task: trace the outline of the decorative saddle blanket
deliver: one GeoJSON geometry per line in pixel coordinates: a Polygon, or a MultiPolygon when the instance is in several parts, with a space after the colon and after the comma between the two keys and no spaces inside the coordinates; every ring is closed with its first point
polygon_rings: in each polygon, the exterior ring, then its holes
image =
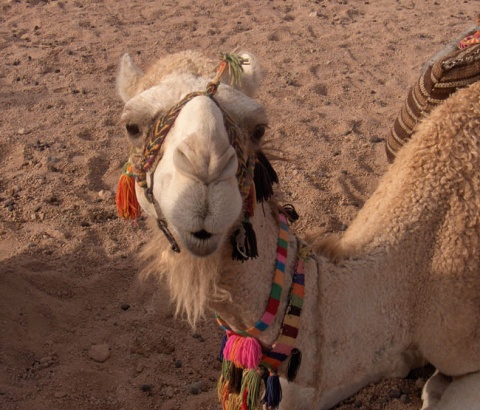
{"type": "Polygon", "coordinates": [[[393,162],[399,150],[411,137],[418,123],[434,109],[459,89],[467,87],[480,79],[480,26],[469,32],[460,41],[456,42],[454,47],[448,46],[430,60],[417,82],[410,88],[405,102],[386,141],[386,151],[389,162],[393,162]]]}

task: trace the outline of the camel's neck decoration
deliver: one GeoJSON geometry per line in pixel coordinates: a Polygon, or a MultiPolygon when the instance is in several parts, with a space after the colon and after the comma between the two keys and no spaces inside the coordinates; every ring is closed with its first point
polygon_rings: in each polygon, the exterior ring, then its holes
{"type": "Polygon", "coordinates": [[[230,143],[234,147],[238,161],[237,179],[243,200],[243,220],[240,226],[233,234],[231,239],[232,247],[232,258],[239,260],[258,257],[256,237],[249,219],[253,216],[256,202],[261,202],[269,199],[273,192],[272,184],[278,182],[277,175],[267,159],[260,151],[257,155],[253,149],[244,152],[235,124],[228,114],[214,98],[222,78],[227,70],[230,74],[233,86],[239,82],[243,70],[242,66],[249,62],[237,55],[223,53],[214,79],[208,83],[206,91],[201,91],[189,93],[179,102],[169,109],[165,115],[158,115],[147,135],[143,149],[139,152],[133,147],[129,161],[124,167],[122,175],[117,188],[116,200],[118,215],[126,219],[136,219],[140,214],[140,207],[136,198],[133,179],[136,179],[138,186],[144,189],[145,195],[149,202],[154,205],[157,216],[157,224],[170,242],[173,251],[180,252],[180,247],[170,231],[153,194],[153,178],[156,167],[161,159],[160,153],[163,143],[180,112],[188,102],[199,96],[207,96],[212,99],[222,112],[226,129],[230,143]],[[150,183],[147,182],[147,175],[150,175],[150,183]]]}
{"type": "Polygon", "coordinates": [[[294,381],[301,359],[301,352],[294,347],[299,328],[299,320],[303,304],[304,288],[304,265],[308,258],[308,248],[302,246],[298,251],[296,267],[292,279],[289,296],[289,300],[282,324],[280,334],[271,348],[262,347],[257,338],[270,326],[277,315],[284,284],[285,266],[288,255],[288,249],[289,231],[286,217],[280,212],[279,217],[279,231],[276,264],[272,287],[265,312],[260,320],[249,329],[233,331],[221,317],[217,314],[217,321],[226,332],[220,352],[220,358],[223,362],[221,375],[218,386],[218,395],[224,409],[243,409],[252,410],[257,408],[260,400],[260,390],[261,380],[265,381],[265,393],[262,401],[268,409],[274,409],[278,407],[282,397],[280,384],[277,372],[280,365],[290,357],[287,373],[287,380],[294,381]]]}

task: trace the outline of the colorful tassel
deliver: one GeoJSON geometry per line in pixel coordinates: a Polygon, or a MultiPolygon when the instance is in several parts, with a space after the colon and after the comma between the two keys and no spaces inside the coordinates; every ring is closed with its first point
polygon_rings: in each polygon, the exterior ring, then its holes
{"type": "Polygon", "coordinates": [[[250,337],[245,337],[232,333],[230,333],[223,352],[225,360],[231,361],[236,367],[244,369],[255,369],[258,367],[262,354],[261,346],[257,339],[250,337]]]}
{"type": "Polygon", "coordinates": [[[118,183],[116,195],[116,203],[118,216],[125,219],[131,219],[135,220],[141,215],[141,210],[136,196],[135,187],[135,179],[132,172],[132,166],[130,162],[128,162],[123,166],[122,174],[118,183]]]}
{"type": "Polygon", "coordinates": [[[241,405],[241,410],[253,410],[257,408],[259,400],[262,377],[257,370],[252,369],[250,370],[245,370],[243,374],[241,387],[240,396],[242,400],[241,405]]]}
{"type": "Polygon", "coordinates": [[[267,409],[270,410],[278,409],[280,402],[282,398],[282,391],[281,386],[278,375],[274,372],[270,372],[268,379],[267,379],[265,395],[262,401],[266,406],[267,409]]]}

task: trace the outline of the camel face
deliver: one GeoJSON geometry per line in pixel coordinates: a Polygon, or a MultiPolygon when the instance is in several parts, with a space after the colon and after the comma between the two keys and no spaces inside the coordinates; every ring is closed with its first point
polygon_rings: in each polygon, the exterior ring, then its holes
{"type": "MultiPolygon", "coordinates": [[[[216,96],[199,95],[191,99],[182,107],[165,137],[156,160],[157,164],[146,176],[148,187],[153,192],[153,202],[148,200],[144,189],[136,186],[137,197],[143,210],[155,218],[161,218],[165,220],[172,234],[181,248],[200,258],[215,253],[226,240],[241,217],[243,200],[240,191],[238,176],[239,163],[237,155],[247,156],[260,143],[253,136],[258,126],[266,124],[265,110],[247,95],[226,85],[220,85],[216,96]],[[232,120],[238,138],[234,145],[225,123],[225,115],[232,120]]],[[[119,80],[119,92],[126,102],[122,116],[128,138],[136,152],[143,152],[152,129],[160,117],[165,118],[173,107],[188,94],[205,91],[212,74],[204,77],[189,73],[179,73],[167,74],[164,78],[156,72],[155,76],[160,78],[159,83],[135,95],[131,90],[145,88],[142,82],[143,74],[129,59],[123,57],[119,80]]],[[[169,57],[175,65],[175,54],[169,57]]],[[[252,94],[252,83],[247,90],[252,94]]]]}
{"type": "Polygon", "coordinates": [[[197,256],[206,256],[216,251],[233,225],[240,216],[242,201],[239,191],[236,175],[238,164],[235,150],[230,143],[223,122],[223,116],[220,110],[209,97],[196,97],[183,108],[168,135],[165,141],[163,157],[154,173],[154,183],[153,194],[158,201],[162,212],[175,237],[180,241],[180,246],[197,256]]]}

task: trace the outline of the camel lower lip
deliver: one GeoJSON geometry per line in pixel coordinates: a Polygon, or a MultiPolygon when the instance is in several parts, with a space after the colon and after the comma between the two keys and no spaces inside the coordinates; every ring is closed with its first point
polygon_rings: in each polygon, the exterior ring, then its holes
{"type": "Polygon", "coordinates": [[[216,235],[209,233],[205,231],[200,233],[195,232],[187,235],[184,239],[186,249],[195,256],[204,257],[208,256],[212,254],[218,249],[220,241],[220,235],[216,235]]]}

